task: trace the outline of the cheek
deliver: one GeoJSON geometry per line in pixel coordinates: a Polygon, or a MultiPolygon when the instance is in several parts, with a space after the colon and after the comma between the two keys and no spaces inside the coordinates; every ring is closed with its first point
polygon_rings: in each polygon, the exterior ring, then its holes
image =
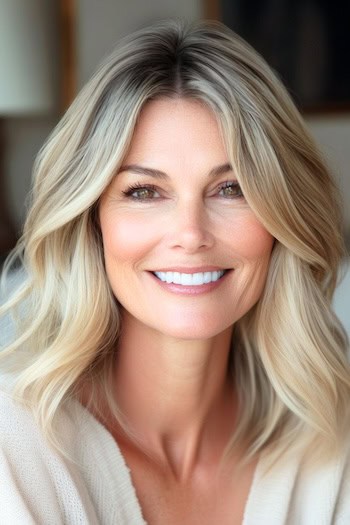
{"type": "Polygon", "coordinates": [[[233,279],[233,284],[234,290],[233,294],[236,299],[236,305],[238,305],[238,315],[237,319],[241,317],[250,310],[260,298],[264,288],[268,272],[271,254],[274,243],[274,238],[261,224],[254,216],[245,219],[235,236],[235,243],[232,247],[233,256],[238,258],[236,279],[233,279]]]}
{"type": "Polygon", "coordinates": [[[242,247],[247,258],[252,260],[259,259],[257,260],[265,259],[269,259],[272,249],[274,242],[274,238],[260,223],[255,220],[250,223],[247,227],[246,233],[242,240],[242,247]]]}
{"type": "Polygon", "coordinates": [[[243,261],[247,263],[252,262],[262,262],[266,259],[268,262],[274,243],[274,238],[262,225],[250,211],[235,221],[233,228],[226,228],[225,235],[226,239],[232,239],[231,244],[233,252],[243,261]]]}
{"type": "Polygon", "coordinates": [[[155,229],[150,227],[149,223],[140,217],[122,217],[115,215],[116,216],[101,217],[101,227],[106,263],[111,258],[117,261],[124,262],[129,262],[138,258],[151,246],[154,241],[155,235],[155,229]]]}

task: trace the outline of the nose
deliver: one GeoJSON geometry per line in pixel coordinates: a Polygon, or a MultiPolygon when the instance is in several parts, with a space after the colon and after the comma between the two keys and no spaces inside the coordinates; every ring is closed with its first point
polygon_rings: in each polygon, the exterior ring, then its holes
{"type": "Polygon", "coordinates": [[[170,227],[168,233],[168,241],[171,248],[183,249],[187,253],[194,253],[200,250],[204,250],[212,247],[214,243],[214,238],[208,213],[202,201],[195,202],[194,199],[189,199],[188,201],[177,204],[173,211],[170,223],[170,227]]]}

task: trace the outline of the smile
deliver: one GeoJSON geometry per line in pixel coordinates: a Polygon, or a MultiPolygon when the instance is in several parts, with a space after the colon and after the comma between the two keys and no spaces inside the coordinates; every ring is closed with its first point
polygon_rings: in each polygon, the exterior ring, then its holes
{"type": "Polygon", "coordinates": [[[223,277],[227,270],[220,270],[218,271],[208,272],[192,273],[192,274],[176,272],[152,272],[155,276],[163,282],[176,284],[184,286],[198,286],[209,283],[217,281],[223,277]]]}

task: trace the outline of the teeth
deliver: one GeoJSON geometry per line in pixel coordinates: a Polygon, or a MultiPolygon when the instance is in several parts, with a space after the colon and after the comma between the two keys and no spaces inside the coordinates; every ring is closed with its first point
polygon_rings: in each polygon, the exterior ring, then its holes
{"type": "Polygon", "coordinates": [[[192,275],[190,274],[180,274],[181,284],[182,285],[192,285],[192,275]]]}
{"type": "Polygon", "coordinates": [[[172,283],[173,281],[173,272],[167,272],[169,273],[165,274],[165,278],[167,283],[172,283]]]}
{"type": "Polygon", "coordinates": [[[189,274],[176,272],[153,272],[160,280],[164,282],[185,285],[189,285],[196,286],[209,283],[214,282],[221,278],[225,273],[224,269],[219,271],[207,272],[189,274]]]}
{"type": "Polygon", "coordinates": [[[174,272],[173,275],[173,282],[176,284],[181,284],[181,274],[178,272],[174,272]]]}

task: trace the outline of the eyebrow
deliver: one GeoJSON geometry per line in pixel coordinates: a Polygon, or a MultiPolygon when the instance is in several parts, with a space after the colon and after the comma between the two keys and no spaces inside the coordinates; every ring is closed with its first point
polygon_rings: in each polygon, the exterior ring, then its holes
{"type": "MultiPolygon", "coordinates": [[[[165,180],[169,179],[169,176],[164,172],[160,170],[149,168],[135,164],[128,165],[124,165],[117,171],[120,173],[125,171],[129,171],[137,174],[150,176],[158,179],[165,180]]],[[[229,171],[232,171],[232,166],[229,162],[211,169],[208,175],[210,177],[217,177],[229,171]]]]}

